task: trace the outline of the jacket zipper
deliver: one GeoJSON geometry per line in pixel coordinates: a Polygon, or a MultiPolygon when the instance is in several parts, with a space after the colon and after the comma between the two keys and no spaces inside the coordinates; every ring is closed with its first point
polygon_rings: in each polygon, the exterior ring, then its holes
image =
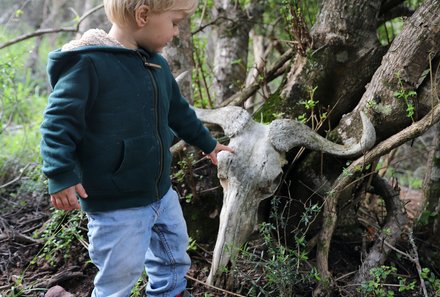
{"type": "Polygon", "coordinates": [[[152,72],[150,68],[160,69],[161,67],[160,65],[147,62],[146,58],[137,51],[136,51],[143,63],[148,72],[152,82],[154,93],[154,107],[156,114],[156,134],[159,144],[159,164],[160,162],[159,173],[155,181],[156,189],[156,197],[158,201],[161,197],[159,195],[159,185],[160,179],[163,173],[163,142],[160,135],[159,122],[160,124],[159,117],[159,111],[158,92],[157,83],[152,72]]]}

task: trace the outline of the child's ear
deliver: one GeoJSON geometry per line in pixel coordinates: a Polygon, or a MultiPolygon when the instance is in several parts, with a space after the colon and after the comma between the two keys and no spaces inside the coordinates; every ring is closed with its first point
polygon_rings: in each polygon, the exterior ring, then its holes
{"type": "Polygon", "coordinates": [[[135,19],[136,23],[139,27],[143,27],[144,26],[148,23],[150,10],[149,6],[145,5],[140,5],[135,11],[135,19]]]}

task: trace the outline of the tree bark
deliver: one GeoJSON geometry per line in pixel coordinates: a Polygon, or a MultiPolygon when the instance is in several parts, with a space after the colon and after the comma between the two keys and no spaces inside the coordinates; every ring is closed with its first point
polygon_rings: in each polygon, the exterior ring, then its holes
{"type": "MultiPolygon", "coordinates": [[[[64,14],[63,12],[68,1],[66,0],[59,0],[55,1],[49,0],[44,0],[42,3],[42,17],[41,22],[38,26],[38,30],[43,30],[55,24],[59,24],[60,22],[59,16],[64,14]]],[[[39,57],[39,50],[41,43],[43,39],[43,36],[37,36],[35,42],[34,48],[33,48],[31,56],[28,62],[27,67],[32,69],[35,73],[36,64],[39,57]]],[[[50,40],[51,46],[55,48],[55,37],[57,36],[53,36],[50,40]]]]}
{"type": "Polygon", "coordinates": [[[376,194],[380,195],[385,201],[387,211],[387,215],[385,219],[385,223],[378,235],[378,237],[369,252],[367,256],[363,261],[359,270],[350,283],[354,285],[358,285],[369,281],[372,277],[370,273],[371,268],[377,267],[385,263],[389,254],[408,226],[408,218],[405,212],[405,208],[401,199],[400,196],[399,190],[393,189],[387,182],[387,181],[377,176],[374,176],[372,184],[376,194]]]}
{"type": "MultiPolygon", "coordinates": [[[[356,120],[358,111],[367,109],[377,129],[378,140],[385,139],[411,123],[411,118],[407,117],[406,104],[394,96],[395,92],[402,90],[407,93],[412,90],[420,91],[424,84],[429,84],[429,74],[431,61],[439,54],[440,50],[440,7],[438,0],[427,0],[407,21],[402,31],[393,42],[389,50],[382,60],[382,64],[375,73],[359,103],[353,111],[343,118],[337,130],[342,139],[353,137],[359,132],[355,131],[357,125],[352,124],[356,120]]],[[[433,104],[431,97],[417,98],[419,108],[414,118],[424,116],[433,104]]]]}
{"type": "Polygon", "coordinates": [[[310,97],[309,90],[317,87],[314,98],[327,111],[331,110],[331,126],[336,125],[341,115],[348,112],[355,107],[364,90],[364,88],[377,68],[386,49],[380,46],[376,36],[376,26],[381,0],[372,1],[352,0],[348,1],[336,0],[323,1],[323,3],[315,24],[310,33],[313,41],[313,46],[308,50],[309,54],[305,56],[297,56],[287,77],[287,83],[284,87],[281,94],[283,101],[280,110],[293,119],[304,113],[309,114],[310,110],[306,110],[302,102],[310,97]]]}
{"type": "Polygon", "coordinates": [[[440,208],[440,123],[435,126],[436,132],[433,141],[431,155],[430,153],[427,167],[428,169],[425,180],[423,188],[426,201],[426,206],[427,210],[431,213],[436,214],[435,218],[432,223],[432,232],[430,237],[430,241],[435,244],[440,242],[440,222],[439,218],[440,208]]]}
{"type": "Polygon", "coordinates": [[[421,135],[440,120],[440,104],[437,104],[424,118],[380,143],[370,151],[350,164],[346,169],[344,173],[339,176],[325,200],[323,214],[323,219],[322,228],[319,235],[316,258],[318,271],[323,278],[323,280],[315,290],[315,296],[327,296],[330,294],[331,286],[333,283],[328,266],[328,259],[331,239],[336,226],[337,218],[337,206],[342,194],[355,180],[366,165],[371,163],[375,160],[411,139],[421,135]]]}
{"type": "MultiPolygon", "coordinates": [[[[337,128],[333,130],[332,137],[342,139],[346,142],[358,137],[360,130],[360,122],[358,118],[359,110],[367,111],[375,126],[377,135],[379,141],[387,138],[411,123],[411,119],[406,116],[406,108],[403,103],[394,98],[394,92],[398,90],[399,85],[395,74],[399,72],[405,92],[409,91],[407,86],[411,85],[418,86],[418,117],[423,116],[436,102],[432,100],[432,93],[438,93],[437,82],[431,88],[431,82],[427,77],[428,69],[433,69],[432,77],[436,77],[436,61],[435,57],[439,51],[440,18],[438,1],[432,0],[424,3],[412,17],[408,19],[402,32],[397,36],[369,84],[365,84],[367,89],[355,109],[343,117],[337,128]],[[434,67],[430,67],[430,58],[432,61],[434,67]]],[[[321,159],[320,155],[314,153],[309,155],[296,166],[292,174],[297,194],[306,191],[305,195],[310,195],[310,191],[303,189],[302,183],[311,189],[320,189],[319,193],[324,194],[338,176],[346,162],[325,156],[321,159]],[[327,186],[323,187],[324,182],[327,186]]],[[[340,102],[345,102],[342,96],[340,102]]],[[[332,111],[331,118],[335,115],[332,111]]],[[[349,104],[344,103],[343,107],[349,104]]]]}
{"type": "Polygon", "coordinates": [[[213,17],[218,19],[216,27],[215,52],[213,74],[213,90],[215,101],[215,105],[218,106],[226,99],[236,93],[241,89],[245,82],[247,70],[248,53],[249,33],[253,25],[253,20],[256,16],[254,15],[262,12],[258,10],[257,0],[253,0],[251,5],[246,11],[237,1],[227,0],[216,0],[214,6],[213,17]]]}
{"type": "MultiPolygon", "coordinates": [[[[186,18],[179,26],[180,33],[178,37],[175,37],[172,43],[164,49],[163,53],[169,64],[174,75],[174,77],[185,71],[189,71],[191,73],[194,66],[192,51],[193,46],[191,32],[190,19],[186,18]]],[[[183,80],[179,85],[182,94],[192,105],[192,75],[186,75],[183,80]]]]}
{"type": "MultiPolygon", "coordinates": [[[[77,34],[78,38],[87,30],[92,28],[92,20],[91,18],[87,18],[80,24],[78,33],[77,34]]],[[[84,0],[84,3],[80,3],[82,4],[81,14],[83,14],[91,9],[95,6],[95,1],[93,0],[84,0]]]]}

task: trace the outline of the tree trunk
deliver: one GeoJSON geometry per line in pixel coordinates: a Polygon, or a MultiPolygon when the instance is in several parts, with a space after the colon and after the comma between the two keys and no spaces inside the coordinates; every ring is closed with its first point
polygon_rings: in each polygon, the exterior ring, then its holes
{"type": "Polygon", "coordinates": [[[375,124],[379,140],[390,136],[411,123],[411,118],[407,116],[407,110],[408,104],[418,102],[418,109],[414,115],[414,119],[422,117],[427,111],[431,109],[433,104],[431,96],[423,96],[416,98],[410,96],[407,104],[395,96],[396,92],[401,92],[407,95],[411,91],[417,91],[420,95],[424,86],[430,83],[429,77],[430,67],[434,59],[440,52],[440,8],[438,1],[434,0],[428,0],[418,9],[412,17],[408,19],[402,32],[396,38],[382,61],[382,65],[378,68],[356,108],[342,120],[337,129],[340,135],[344,139],[355,136],[358,132],[352,123],[357,116],[359,110],[370,110],[370,116],[375,124]]]}
{"type": "MultiPolygon", "coordinates": [[[[92,18],[86,18],[80,25],[79,30],[77,34],[78,36],[78,38],[87,30],[92,28],[92,18]]],[[[91,9],[95,6],[95,0],[84,0],[84,4],[83,2],[82,5],[81,14],[83,14],[91,9]]]]}
{"type": "MultiPolygon", "coordinates": [[[[406,105],[394,97],[394,93],[399,90],[399,82],[404,85],[404,93],[409,91],[409,85],[412,91],[419,86],[418,107],[417,117],[423,116],[432,106],[430,94],[430,82],[425,77],[430,61],[429,56],[434,57],[439,51],[440,18],[438,13],[439,7],[434,1],[428,1],[408,20],[407,24],[401,33],[394,41],[390,49],[383,59],[382,64],[377,70],[370,83],[357,86],[362,90],[367,84],[367,89],[354,111],[344,117],[335,131],[338,137],[348,141],[352,138],[357,138],[360,131],[360,125],[358,117],[359,110],[368,110],[376,129],[378,140],[384,139],[411,123],[411,119],[406,116],[406,105]],[[396,78],[396,73],[400,73],[400,80],[396,78]],[[426,55],[429,51],[433,55],[426,55]]],[[[322,187],[323,182],[327,182],[327,186],[335,180],[345,163],[336,159],[324,158],[323,171],[321,171],[321,156],[316,154],[312,154],[297,166],[294,174],[300,183],[305,183],[309,188],[314,189],[322,187]]],[[[343,96],[351,90],[342,91],[348,87],[338,87],[339,105],[345,109],[359,99],[351,96],[343,96]]],[[[300,77],[305,75],[302,70],[297,76],[301,80],[308,80],[300,77]]],[[[325,72],[320,66],[313,72],[325,72]]],[[[300,86],[305,85],[297,81],[292,85],[300,86]]],[[[294,91],[287,101],[296,96],[294,91]]],[[[354,84],[348,83],[349,90],[354,84]]],[[[321,193],[329,189],[323,187],[321,193]]],[[[321,28],[318,22],[315,28],[321,28]]],[[[356,69],[352,65],[346,67],[356,69]]],[[[327,26],[332,29],[332,23],[327,26]]],[[[315,29],[316,33],[323,31],[315,29]]],[[[347,77],[346,82],[351,79],[347,77]]],[[[347,65],[351,63],[349,59],[347,65]]],[[[356,65],[356,60],[352,62],[356,65]]],[[[331,92],[328,97],[332,97],[331,92]]]]}
{"type": "Polygon", "coordinates": [[[213,17],[218,20],[216,27],[215,51],[213,75],[213,96],[215,99],[215,105],[218,106],[226,99],[239,91],[245,83],[247,69],[248,53],[249,33],[253,25],[253,20],[256,16],[254,15],[262,13],[258,9],[257,1],[254,0],[249,9],[245,10],[237,1],[229,0],[216,0],[214,6],[213,17]]]}
{"type": "Polygon", "coordinates": [[[434,214],[431,231],[430,241],[434,244],[440,244],[440,222],[439,218],[440,208],[440,124],[437,124],[435,128],[436,132],[433,141],[431,154],[430,154],[427,167],[428,169],[424,183],[423,189],[426,201],[426,209],[430,214],[434,214]]]}
{"type": "Polygon", "coordinates": [[[169,64],[175,77],[176,76],[187,70],[190,74],[185,76],[180,84],[179,84],[182,95],[192,104],[192,75],[191,75],[194,64],[192,53],[192,48],[193,48],[191,32],[190,20],[188,18],[181,22],[179,26],[180,33],[178,37],[174,38],[173,42],[168,46],[164,49],[163,53],[169,64]]]}
{"type": "Polygon", "coordinates": [[[303,102],[310,98],[310,90],[317,87],[313,99],[328,111],[331,110],[332,127],[337,123],[342,114],[349,112],[356,104],[364,91],[365,86],[377,68],[386,49],[380,46],[376,36],[377,17],[380,9],[380,0],[371,1],[353,0],[348,1],[332,0],[323,2],[320,12],[310,34],[313,41],[313,47],[308,50],[309,54],[305,57],[298,54],[288,75],[287,82],[281,94],[284,100],[281,107],[283,112],[291,118],[295,118],[304,113],[311,113],[304,106],[303,102]]]}

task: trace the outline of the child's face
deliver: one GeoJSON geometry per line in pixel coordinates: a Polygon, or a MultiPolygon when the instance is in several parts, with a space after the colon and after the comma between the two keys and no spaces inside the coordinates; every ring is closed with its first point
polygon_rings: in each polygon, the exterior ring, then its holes
{"type": "Polygon", "coordinates": [[[179,30],[178,26],[179,22],[183,20],[186,16],[184,12],[180,10],[171,10],[161,13],[150,13],[148,17],[148,21],[146,25],[139,29],[136,35],[136,41],[138,45],[152,52],[160,52],[167,44],[171,42],[173,38],[179,34],[179,30]]]}

